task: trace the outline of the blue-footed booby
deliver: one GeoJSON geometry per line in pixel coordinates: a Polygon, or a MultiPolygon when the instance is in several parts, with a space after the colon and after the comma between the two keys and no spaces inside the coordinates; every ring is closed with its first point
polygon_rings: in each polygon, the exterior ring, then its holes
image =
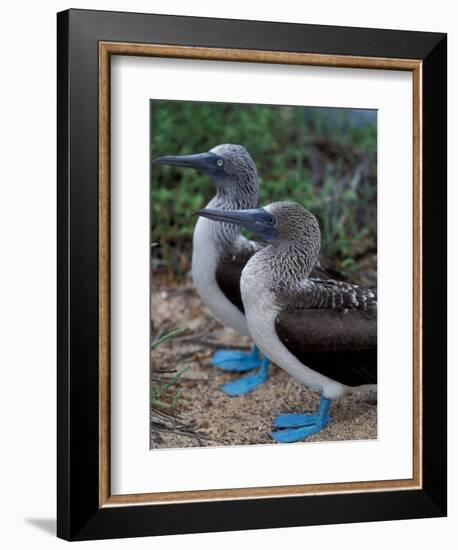
{"type": "Polygon", "coordinates": [[[353,389],[373,389],[377,382],[376,332],[377,314],[377,300],[375,291],[347,282],[311,277],[312,268],[317,260],[321,243],[320,229],[316,218],[299,204],[290,202],[277,202],[262,208],[235,211],[201,210],[196,213],[203,217],[225,223],[231,223],[259,234],[268,243],[250,258],[242,272],[240,286],[247,324],[252,339],[264,355],[303,384],[321,393],[320,403],[316,412],[301,414],[280,414],[275,418],[272,436],[277,442],[293,442],[302,440],[324,428],[330,420],[329,411],[331,400],[342,396],[353,389]]]}
{"type": "MultiPolygon", "coordinates": [[[[199,218],[195,227],[193,237],[192,266],[192,278],[199,296],[211,312],[221,321],[243,335],[249,336],[240,291],[240,274],[247,261],[262,245],[247,239],[241,235],[241,228],[232,224],[219,224],[203,218],[199,218]]],[[[193,168],[212,178],[216,188],[216,194],[207,205],[207,208],[223,210],[251,209],[257,206],[258,202],[259,181],[255,163],[244,146],[231,144],[221,144],[204,153],[179,156],[164,155],[152,162],[159,164],[193,168]]],[[[226,384],[221,388],[229,395],[240,395],[252,390],[267,379],[268,371],[268,359],[261,358],[258,347],[254,346],[250,354],[232,350],[219,350],[213,355],[211,362],[215,367],[234,372],[245,372],[259,367],[258,373],[226,384]]]]}

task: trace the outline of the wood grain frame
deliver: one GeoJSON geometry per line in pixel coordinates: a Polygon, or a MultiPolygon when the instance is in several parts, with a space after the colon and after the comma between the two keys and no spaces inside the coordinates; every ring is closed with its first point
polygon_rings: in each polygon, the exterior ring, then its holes
{"type": "Polygon", "coordinates": [[[445,325],[445,156],[446,36],[441,34],[252,22],[79,10],[72,10],[58,14],[58,249],[59,253],[58,324],[58,535],[69,540],[270,527],[445,515],[446,506],[445,325]],[[409,71],[413,77],[413,195],[413,474],[412,479],[180,492],[114,495],[110,493],[110,64],[113,55],[136,56],[409,71]],[[426,260],[435,264],[435,270],[424,270],[426,260]],[[83,415],[78,407],[83,400],[87,405],[83,415]]]}
{"type": "Polygon", "coordinates": [[[422,419],[421,396],[421,255],[421,104],[421,61],[415,60],[308,54],[300,54],[288,52],[259,51],[144,44],[133,44],[101,42],[99,46],[99,152],[99,262],[100,362],[99,366],[100,386],[100,506],[127,504],[154,504],[168,502],[184,502],[210,500],[275,497],[329,493],[410,489],[421,489],[421,431],[422,419]],[[110,68],[112,55],[191,59],[298,65],[409,71],[413,76],[413,183],[413,420],[413,475],[411,479],[376,480],[363,482],[315,484],[252,488],[115,495],[110,494],[110,320],[110,213],[110,68]]]}

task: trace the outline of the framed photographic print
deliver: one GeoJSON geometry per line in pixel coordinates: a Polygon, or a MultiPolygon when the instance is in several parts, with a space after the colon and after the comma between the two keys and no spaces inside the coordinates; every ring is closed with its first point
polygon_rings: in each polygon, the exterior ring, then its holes
{"type": "Polygon", "coordinates": [[[58,537],[75,540],[443,516],[446,512],[446,42],[444,34],[76,10],[58,15],[58,537]]]}

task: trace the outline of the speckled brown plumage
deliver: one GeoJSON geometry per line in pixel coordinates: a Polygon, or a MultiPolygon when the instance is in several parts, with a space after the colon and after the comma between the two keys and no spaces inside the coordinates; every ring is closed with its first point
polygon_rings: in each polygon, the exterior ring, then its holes
{"type": "Polygon", "coordinates": [[[314,277],[311,267],[315,264],[320,249],[320,234],[318,224],[313,215],[295,203],[275,203],[266,208],[276,217],[280,236],[256,257],[259,268],[259,277],[262,273],[268,280],[268,286],[275,302],[272,306],[278,311],[275,323],[275,330],[282,344],[302,363],[313,370],[347,386],[357,386],[377,383],[377,291],[348,282],[314,277]]]}

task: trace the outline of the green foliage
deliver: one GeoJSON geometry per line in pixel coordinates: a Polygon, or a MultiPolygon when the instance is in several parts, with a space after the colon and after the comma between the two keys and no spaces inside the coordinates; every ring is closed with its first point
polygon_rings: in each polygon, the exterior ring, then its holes
{"type": "Polygon", "coordinates": [[[158,345],[170,339],[190,333],[190,329],[184,328],[186,329],[176,329],[165,334],[159,337],[151,342],[151,350],[155,349],[158,345]]]}
{"type": "MultiPolygon", "coordinates": [[[[151,407],[163,410],[172,409],[175,407],[181,395],[181,390],[174,390],[174,386],[178,383],[182,375],[187,371],[189,367],[185,367],[179,371],[167,382],[161,382],[156,379],[151,382],[151,407]]],[[[159,345],[166,341],[189,333],[190,329],[184,328],[186,329],[177,329],[164,334],[151,342],[151,349],[154,350],[159,345]]]]}
{"type": "Polygon", "coordinates": [[[176,384],[184,373],[190,367],[185,367],[178,372],[173,378],[170,382],[163,384],[159,386],[152,384],[151,393],[151,406],[161,409],[171,409],[175,407],[178,400],[181,396],[181,390],[177,390],[173,393],[172,397],[167,399],[167,394],[172,387],[176,384]]]}
{"type": "MultiPolygon", "coordinates": [[[[279,200],[292,200],[300,203],[315,214],[319,220],[322,233],[322,248],[326,257],[332,259],[333,267],[351,275],[356,270],[359,258],[376,250],[376,149],[377,137],[375,113],[348,109],[336,109],[167,101],[155,101],[151,102],[151,158],[167,154],[179,155],[206,151],[221,143],[239,143],[246,147],[255,161],[260,177],[260,203],[265,204],[279,200]]],[[[151,169],[151,189],[152,241],[159,244],[152,249],[153,260],[164,265],[179,280],[190,267],[192,233],[195,221],[191,215],[194,210],[204,207],[215,192],[212,180],[191,170],[162,166],[151,169]]]]}

